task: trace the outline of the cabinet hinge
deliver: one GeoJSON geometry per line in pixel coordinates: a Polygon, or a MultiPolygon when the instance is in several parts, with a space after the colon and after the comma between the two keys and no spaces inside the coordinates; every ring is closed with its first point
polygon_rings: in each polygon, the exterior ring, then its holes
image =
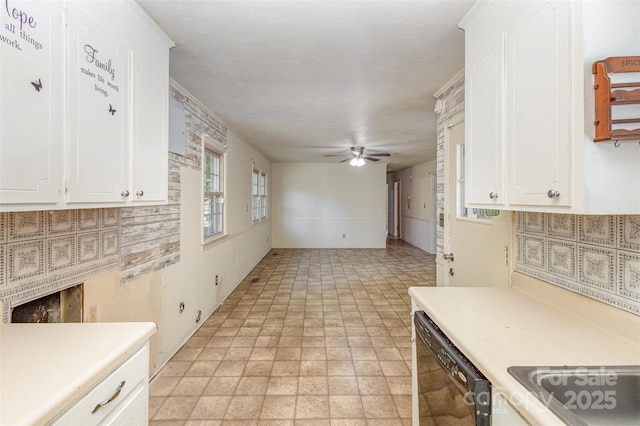
{"type": "Polygon", "coordinates": [[[69,192],[69,181],[65,179],[64,184],[64,192],[67,193],[69,192]]]}

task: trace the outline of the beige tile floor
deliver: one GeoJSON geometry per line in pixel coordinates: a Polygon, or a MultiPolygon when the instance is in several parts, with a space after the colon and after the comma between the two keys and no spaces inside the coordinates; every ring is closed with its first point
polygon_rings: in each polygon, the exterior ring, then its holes
{"type": "Polygon", "coordinates": [[[411,388],[410,299],[407,292],[409,286],[435,286],[435,257],[401,241],[389,239],[386,249],[272,249],[220,307],[152,380],[150,390],[150,416],[152,425],[407,425],[411,423],[411,388]]]}

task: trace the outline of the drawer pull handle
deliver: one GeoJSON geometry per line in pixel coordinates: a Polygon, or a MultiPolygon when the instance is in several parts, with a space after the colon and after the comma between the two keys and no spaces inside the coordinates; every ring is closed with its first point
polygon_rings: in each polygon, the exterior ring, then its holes
{"type": "Polygon", "coordinates": [[[110,403],[118,397],[121,391],[125,384],[125,383],[124,379],[120,384],[115,390],[114,394],[108,399],[107,400],[97,404],[94,408],[91,413],[93,414],[99,410],[102,407],[110,403]]]}

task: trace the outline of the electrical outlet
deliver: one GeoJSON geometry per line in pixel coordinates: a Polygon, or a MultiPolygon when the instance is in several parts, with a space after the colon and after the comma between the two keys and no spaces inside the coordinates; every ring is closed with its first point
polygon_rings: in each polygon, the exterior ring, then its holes
{"type": "Polygon", "coordinates": [[[93,305],[89,307],[88,316],[88,322],[97,322],[97,306],[95,305],[93,305]]]}
{"type": "Polygon", "coordinates": [[[215,286],[217,286],[219,282],[219,277],[217,273],[215,276],[215,286]]]}
{"type": "Polygon", "coordinates": [[[342,234],[342,238],[345,239],[346,239],[347,234],[346,236],[346,234],[342,234]]]}

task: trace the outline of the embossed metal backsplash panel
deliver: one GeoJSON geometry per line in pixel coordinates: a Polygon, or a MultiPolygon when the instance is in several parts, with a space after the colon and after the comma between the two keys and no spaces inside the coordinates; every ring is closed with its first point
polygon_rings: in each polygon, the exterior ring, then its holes
{"type": "Polygon", "coordinates": [[[119,209],[98,209],[39,211],[0,213],[0,297],[5,303],[5,311],[3,317],[6,323],[9,308],[42,295],[54,292],[78,283],[99,271],[118,267],[120,258],[120,216],[119,209]]]}
{"type": "Polygon", "coordinates": [[[569,215],[523,212],[517,212],[516,217],[516,271],[568,289],[627,311],[640,315],[640,215],[569,215]]]}

